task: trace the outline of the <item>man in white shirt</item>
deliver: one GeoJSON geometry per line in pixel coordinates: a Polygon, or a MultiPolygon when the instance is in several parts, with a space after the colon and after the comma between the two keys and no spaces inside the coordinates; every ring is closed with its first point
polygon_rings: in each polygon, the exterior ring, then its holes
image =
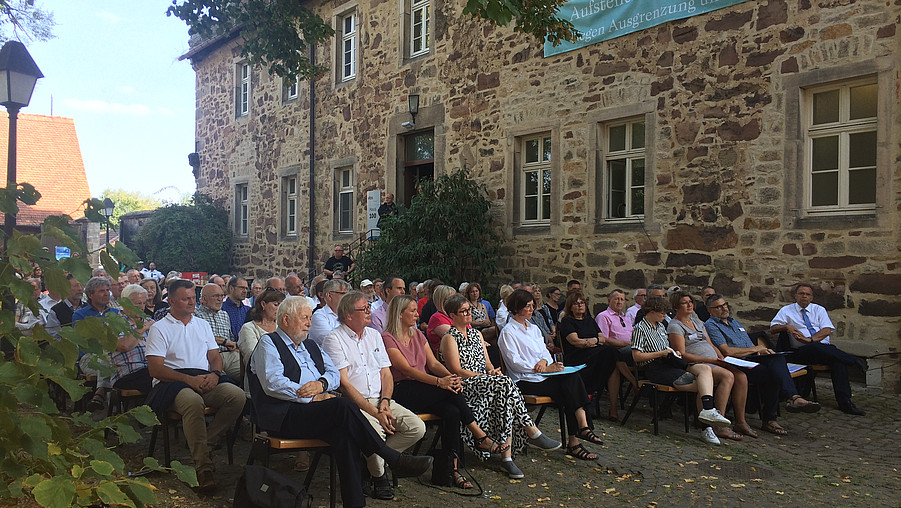
{"type": "Polygon", "coordinates": [[[830,368],[835,398],[842,412],[854,415],[865,415],[865,411],[858,408],[851,402],[851,390],[847,370],[849,366],[858,365],[865,374],[867,369],[866,362],[839,349],[830,343],[830,335],[835,328],[824,307],[812,302],[814,290],[810,284],[800,283],[794,289],[792,293],[796,303],[781,308],[771,322],[769,333],[774,334],[787,333],[791,348],[795,351],[791,358],[792,362],[804,364],[827,364],[830,368]]]}
{"type": "Polygon", "coordinates": [[[383,285],[384,293],[384,300],[380,299],[381,305],[377,306],[374,303],[372,306],[371,321],[368,326],[374,329],[380,333],[384,331],[387,317],[387,309],[391,299],[398,295],[402,295],[406,293],[406,285],[403,279],[396,277],[388,277],[383,285]]]}
{"type": "Polygon", "coordinates": [[[170,283],[169,294],[170,313],[151,327],[147,340],[146,350],[149,372],[154,379],[154,388],[148,398],[148,404],[160,416],[170,409],[182,415],[183,428],[197,473],[200,491],[212,491],[216,486],[210,449],[234,424],[243,411],[245,400],[244,390],[233,384],[220,381],[222,361],[211,327],[207,321],[194,317],[195,301],[194,283],[179,279],[170,283]],[[208,429],[204,417],[205,405],[218,409],[208,429]]]}
{"type": "Polygon", "coordinates": [[[635,318],[642,305],[646,301],[648,294],[646,288],[638,288],[633,293],[633,299],[635,303],[625,311],[625,318],[626,322],[633,325],[635,324],[635,318]]]}
{"type": "MultiPolygon", "coordinates": [[[[417,415],[392,400],[394,384],[390,369],[391,363],[380,334],[367,326],[370,321],[370,307],[365,293],[354,291],[346,294],[338,304],[337,314],[341,324],[324,339],[323,348],[339,370],[341,378],[341,392],[359,406],[364,416],[389,447],[400,452],[409,448],[421,439],[425,432],[425,425],[417,415]]],[[[378,499],[392,499],[394,494],[384,468],[384,460],[377,455],[371,455],[367,460],[368,471],[374,479],[372,495],[378,499]]]]}
{"type": "Polygon", "coordinates": [[[309,338],[321,346],[326,336],[340,324],[336,311],[341,298],[350,291],[350,285],[345,281],[338,279],[332,279],[325,283],[323,290],[323,295],[326,305],[313,314],[312,323],[309,333],[309,338]]]}

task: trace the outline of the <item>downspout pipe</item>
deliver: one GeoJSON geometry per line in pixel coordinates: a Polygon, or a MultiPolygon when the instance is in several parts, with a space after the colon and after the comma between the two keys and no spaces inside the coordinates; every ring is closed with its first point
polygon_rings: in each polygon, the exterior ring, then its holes
{"type": "MultiPolygon", "coordinates": [[[[316,108],[315,79],[311,77],[309,80],[309,98],[310,102],[309,117],[309,195],[308,193],[309,211],[308,215],[309,225],[308,280],[311,281],[314,276],[315,266],[315,232],[316,228],[315,199],[315,128],[316,118],[315,114],[316,108]]],[[[309,60],[311,66],[315,66],[315,46],[311,44],[309,60]]]]}

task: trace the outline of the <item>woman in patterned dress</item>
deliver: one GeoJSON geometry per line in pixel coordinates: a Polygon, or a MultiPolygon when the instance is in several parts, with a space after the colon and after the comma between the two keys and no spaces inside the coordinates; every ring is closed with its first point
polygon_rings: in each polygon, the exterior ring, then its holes
{"type": "MultiPolygon", "coordinates": [[[[523,478],[523,473],[513,461],[513,454],[519,451],[526,444],[545,450],[553,450],[561,447],[561,443],[546,436],[534,425],[529,415],[521,394],[513,381],[492,365],[487,354],[487,346],[478,330],[469,327],[471,320],[470,303],[463,295],[453,295],[444,304],[445,312],[453,319],[454,324],[442,339],[440,346],[440,358],[450,372],[463,379],[463,394],[478,424],[494,442],[511,444],[510,448],[502,453],[502,466],[510,478],[523,478]]],[[[464,440],[484,461],[490,454],[475,447],[470,433],[463,433],[464,440]]]]}

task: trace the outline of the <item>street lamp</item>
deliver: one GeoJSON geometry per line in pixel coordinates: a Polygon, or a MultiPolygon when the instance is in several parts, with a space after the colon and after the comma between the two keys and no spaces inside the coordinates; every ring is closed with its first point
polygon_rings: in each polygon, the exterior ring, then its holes
{"type": "MultiPolygon", "coordinates": [[[[17,187],[16,174],[16,147],[17,121],[19,110],[29,104],[37,79],[44,77],[24,45],[17,41],[7,41],[0,50],[0,103],[7,108],[9,116],[9,136],[8,155],[7,188],[14,192],[17,187]]],[[[16,215],[6,213],[4,231],[5,231],[4,246],[12,236],[16,223],[16,215]]]]}
{"type": "Polygon", "coordinates": [[[103,208],[102,212],[101,212],[106,219],[107,224],[106,231],[106,243],[109,244],[110,242],[110,223],[114,208],[114,204],[108,196],[103,202],[103,208]]]}

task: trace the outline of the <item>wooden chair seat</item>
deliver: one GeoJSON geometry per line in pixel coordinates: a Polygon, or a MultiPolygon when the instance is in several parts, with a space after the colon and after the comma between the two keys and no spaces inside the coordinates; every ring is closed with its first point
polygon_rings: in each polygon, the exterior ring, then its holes
{"type": "Polygon", "coordinates": [[[269,467],[270,455],[292,451],[314,451],[312,460],[304,479],[304,486],[309,489],[323,452],[329,456],[329,503],[332,508],[336,507],[337,479],[337,472],[333,457],[329,452],[330,446],[327,442],[317,439],[281,438],[270,436],[264,431],[259,431],[254,427],[252,447],[247,462],[248,466],[253,464],[256,459],[260,459],[265,467],[269,467]]]}
{"type": "Polygon", "coordinates": [[[567,443],[566,426],[566,417],[563,405],[556,403],[552,397],[547,396],[531,395],[523,394],[523,400],[527,406],[538,406],[540,409],[534,421],[535,426],[539,424],[545,412],[548,407],[554,407],[558,409],[559,427],[561,439],[561,443],[567,443]]]}

